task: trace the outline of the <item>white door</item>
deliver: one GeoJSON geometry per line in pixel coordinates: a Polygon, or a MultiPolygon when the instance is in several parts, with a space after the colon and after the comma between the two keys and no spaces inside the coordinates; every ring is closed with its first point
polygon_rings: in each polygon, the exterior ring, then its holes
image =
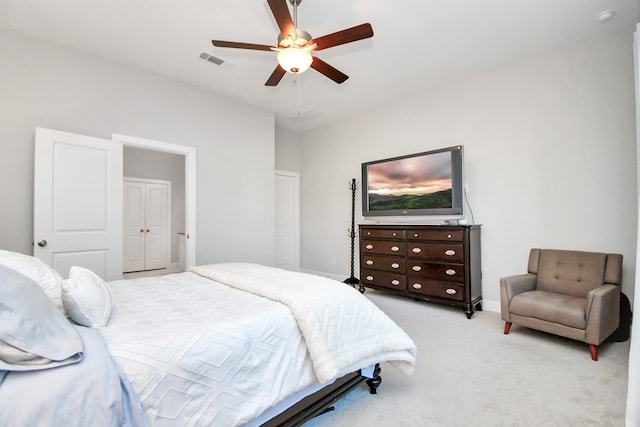
{"type": "Polygon", "coordinates": [[[125,181],[123,183],[124,204],[123,219],[124,226],[123,229],[124,233],[123,240],[123,272],[140,271],[145,270],[145,236],[146,232],[145,205],[145,185],[140,182],[125,181]]]}
{"type": "Polygon", "coordinates": [[[170,217],[170,183],[165,181],[136,179],[125,178],[123,186],[124,192],[124,212],[123,216],[124,224],[124,264],[124,272],[140,271],[166,268],[170,251],[169,241],[170,217]]]}
{"type": "Polygon", "coordinates": [[[88,268],[106,280],[120,279],[122,271],[122,177],[123,170],[122,144],[108,140],[45,129],[36,128],[34,187],[34,255],[53,267],[67,278],[70,266],[77,265],[88,268]]]}
{"type": "Polygon", "coordinates": [[[278,267],[290,270],[299,270],[299,174],[291,172],[280,171],[276,171],[275,180],[275,233],[276,239],[275,246],[276,250],[275,265],[278,267]]]}
{"type": "Polygon", "coordinates": [[[147,184],[146,195],[146,227],[145,258],[145,270],[166,268],[167,262],[169,237],[168,206],[168,193],[167,184],[147,184]]]}

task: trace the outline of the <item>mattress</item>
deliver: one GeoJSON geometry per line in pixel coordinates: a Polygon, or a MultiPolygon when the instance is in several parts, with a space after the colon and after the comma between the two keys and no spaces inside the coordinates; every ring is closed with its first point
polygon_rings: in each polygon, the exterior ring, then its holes
{"type": "Polygon", "coordinates": [[[199,425],[232,426],[245,424],[288,396],[317,382],[304,340],[290,310],[282,304],[226,286],[190,272],[171,275],[110,282],[114,307],[108,326],[100,329],[110,353],[122,368],[139,397],[153,426],[192,426],[199,425]]]}

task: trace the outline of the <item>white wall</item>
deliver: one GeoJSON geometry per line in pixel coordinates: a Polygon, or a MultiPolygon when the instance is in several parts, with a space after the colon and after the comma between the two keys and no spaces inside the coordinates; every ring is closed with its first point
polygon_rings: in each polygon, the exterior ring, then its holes
{"type": "Polygon", "coordinates": [[[220,97],[191,86],[131,67],[0,28],[0,115],[2,122],[0,129],[0,247],[32,254],[33,226],[33,152],[35,127],[42,127],[110,139],[113,133],[196,147],[197,153],[197,264],[234,260],[273,264],[274,232],[274,119],[271,113],[224,97],[220,97]]]}
{"type": "MultiPolygon", "coordinates": [[[[499,277],[526,272],[529,248],[536,247],[616,252],[624,254],[624,292],[633,297],[636,252],[637,214],[634,99],[633,90],[632,34],[623,34],[599,42],[554,52],[459,81],[376,110],[364,112],[358,117],[302,135],[302,226],[301,265],[303,269],[347,277],[349,269],[349,251],[350,195],[347,182],[352,178],[360,179],[360,166],[362,162],[460,144],[465,146],[466,181],[469,185],[469,198],[476,223],[482,224],[483,292],[487,309],[499,310],[499,277]]],[[[361,212],[359,196],[356,213],[361,212]]]]}
{"type": "Polygon", "coordinates": [[[275,134],[275,167],[277,170],[281,170],[300,173],[301,161],[300,134],[281,127],[276,125],[275,134]]]}

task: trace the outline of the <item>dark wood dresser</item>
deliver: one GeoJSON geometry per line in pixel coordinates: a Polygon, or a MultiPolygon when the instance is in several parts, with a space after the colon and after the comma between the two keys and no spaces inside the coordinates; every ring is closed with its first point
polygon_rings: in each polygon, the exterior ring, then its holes
{"type": "Polygon", "coordinates": [[[360,258],[360,282],[367,287],[419,299],[463,307],[468,319],[472,316],[474,309],[482,311],[480,225],[359,225],[360,258]]]}

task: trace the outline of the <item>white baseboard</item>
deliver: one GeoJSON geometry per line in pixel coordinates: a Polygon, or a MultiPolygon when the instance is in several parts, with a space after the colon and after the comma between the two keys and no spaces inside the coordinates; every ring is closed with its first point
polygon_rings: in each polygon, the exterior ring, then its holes
{"type": "Polygon", "coordinates": [[[496,312],[499,313],[500,311],[500,303],[495,301],[485,300],[483,299],[482,303],[482,307],[484,311],[496,312]]]}

